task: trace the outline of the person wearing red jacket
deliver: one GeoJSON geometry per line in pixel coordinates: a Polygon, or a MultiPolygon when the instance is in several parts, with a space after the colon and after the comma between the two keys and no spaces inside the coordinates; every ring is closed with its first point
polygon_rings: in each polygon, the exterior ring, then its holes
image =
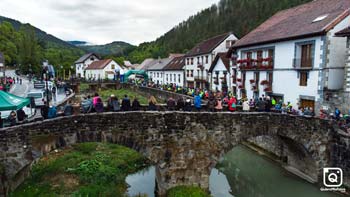
{"type": "Polygon", "coordinates": [[[228,107],[229,111],[233,112],[236,111],[236,107],[237,101],[235,97],[234,96],[232,97],[231,98],[228,103],[228,107]]]}

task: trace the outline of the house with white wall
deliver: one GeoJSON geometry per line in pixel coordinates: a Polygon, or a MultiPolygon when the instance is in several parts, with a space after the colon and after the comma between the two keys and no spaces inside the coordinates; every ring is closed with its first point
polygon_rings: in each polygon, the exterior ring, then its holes
{"type": "Polygon", "coordinates": [[[210,82],[211,80],[211,90],[215,91],[215,92],[219,91],[223,92],[227,92],[231,91],[236,92],[236,83],[235,85],[236,80],[233,81],[232,72],[230,64],[230,58],[228,58],[227,53],[218,53],[214,59],[210,68],[209,67],[209,72],[211,77],[210,82]]]}
{"type": "Polygon", "coordinates": [[[108,79],[112,80],[118,71],[121,74],[119,75],[124,75],[127,71],[128,70],[122,67],[112,59],[105,59],[107,60],[103,60],[95,61],[88,66],[85,70],[86,70],[85,78],[87,79],[98,80],[108,79]]]}
{"type": "Polygon", "coordinates": [[[76,61],[75,62],[76,77],[80,78],[84,78],[86,77],[85,73],[85,69],[93,62],[98,61],[100,60],[99,56],[93,53],[90,53],[86,54],[81,57],[76,61]]]}
{"type": "Polygon", "coordinates": [[[166,65],[174,58],[170,57],[169,58],[165,58],[156,60],[153,65],[152,65],[147,69],[147,73],[149,77],[150,81],[154,82],[156,84],[161,85],[165,84],[164,74],[164,70],[163,70],[166,65]]]}
{"type": "Polygon", "coordinates": [[[343,88],[344,76],[344,70],[346,51],[346,38],[340,37],[336,37],[335,33],[349,26],[350,24],[350,18],[349,14],[350,4],[350,0],[317,0],[289,9],[281,11],[276,14],[234,44],[231,53],[233,61],[232,66],[237,67],[238,75],[236,81],[238,88],[238,97],[257,98],[263,95],[269,95],[277,100],[281,99],[285,102],[291,102],[294,108],[301,107],[306,107],[319,108],[322,104],[324,100],[326,91],[335,91],[343,88]]]}
{"type": "Polygon", "coordinates": [[[222,35],[217,36],[204,41],[198,44],[187,53],[185,57],[186,59],[185,66],[185,70],[186,86],[194,88],[210,89],[210,76],[209,69],[213,61],[217,54],[223,52],[227,52],[233,44],[238,38],[232,33],[227,33],[222,35]]]}
{"type": "Polygon", "coordinates": [[[167,84],[174,84],[178,86],[183,87],[184,85],[184,79],[185,81],[184,73],[185,59],[184,55],[182,55],[180,56],[175,57],[163,68],[164,76],[164,83],[167,84]]]}

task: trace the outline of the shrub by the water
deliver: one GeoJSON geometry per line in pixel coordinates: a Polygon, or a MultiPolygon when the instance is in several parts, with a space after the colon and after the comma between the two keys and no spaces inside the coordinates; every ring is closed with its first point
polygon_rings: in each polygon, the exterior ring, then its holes
{"type": "Polygon", "coordinates": [[[144,166],[146,160],[137,152],[128,148],[112,144],[92,143],[75,144],[72,148],[44,157],[36,164],[33,167],[30,178],[26,181],[9,196],[65,196],[69,195],[78,196],[123,196],[127,187],[125,180],[126,176],[139,170],[144,166]]]}

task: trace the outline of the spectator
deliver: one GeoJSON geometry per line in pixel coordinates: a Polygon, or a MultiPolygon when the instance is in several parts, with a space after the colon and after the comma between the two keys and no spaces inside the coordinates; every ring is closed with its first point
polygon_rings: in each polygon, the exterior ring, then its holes
{"type": "Polygon", "coordinates": [[[148,105],[148,110],[152,111],[156,111],[157,110],[157,106],[155,105],[157,105],[157,101],[154,96],[150,96],[149,100],[148,101],[149,107],[148,105]]]}
{"type": "Polygon", "coordinates": [[[10,123],[10,126],[15,126],[17,121],[17,119],[15,111],[11,111],[11,112],[8,118],[10,123]]]}
{"type": "Polygon", "coordinates": [[[245,112],[249,112],[250,111],[250,107],[249,103],[247,99],[244,99],[244,101],[242,105],[243,107],[243,111],[245,112]]]}
{"type": "Polygon", "coordinates": [[[22,107],[21,109],[17,110],[17,117],[18,121],[20,121],[21,122],[22,120],[23,122],[26,117],[26,115],[22,107]]]}
{"type": "Polygon", "coordinates": [[[48,116],[49,119],[56,118],[57,116],[57,108],[55,106],[51,106],[49,109],[48,116]]]}
{"type": "Polygon", "coordinates": [[[93,107],[93,103],[91,97],[89,96],[86,98],[85,98],[84,102],[83,100],[81,104],[83,113],[89,113],[91,112],[93,107]]]}
{"type": "Polygon", "coordinates": [[[48,115],[49,107],[48,108],[47,103],[48,102],[44,101],[44,106],[41,107],[41,114],[44,119],[48,119],[48,115]]]}
{"type": "Polygon", "coordinates": [[[217,97],[216,100],[216,104],[215,109],[217,112],[221,112],[223,109],[223,107],[222,102],[223,102],[221,98],[219,97],[217,97]]]}
{"type": "Polygon", "coordinates": [[[235,97],[234,96],[229,100],[228,107],[229,111],[233,112],[236,111],[236,107],[237,101],[235,97]]]}
{"type": "Polygon", "coordinates": [[[263,98],[260,97],[258,102],[257,105],[258,111],[261,112],[265,111],[266,105],[265,104],[265,100],[264,102],[263,98]]]}
{"type": "Polygon", "coordinates": [[[196,96],[194,98],[194,105],[197,111],[200,111],[202,106],[201,105],[202,101],[201,103],[201,98],[200,94],[196,94],[196,96]]]}
{"type": "Polygon", "coordinates": [[[137,98],[135,97],[132,103],[132,110],[135,111],[139,111],[141,107],[141,106],[137,98]]]}
{"type": "Polygon", "coordinates": [[[68,101],[65,106],[64,109],[64,116],[69,116],[73,115],[73,106],[72,106],[70,101],[68,101]]]}
{"type": "Polygon", "coordinates": [[[216,100],[213,95],[210,95],[209,98],[209,100],[207,104],[208,109],[210,112],[214,112],[215,111],[216,101],[216,100]]]}
{"type": "Polygon", "coordinates": [[[108,101],[108,109],[111,111],[116,112],[120,111],[120,105],[118,99],[119,98],[114,97],[116,96],[112,94],[108,101]]]}
{"type": "Polygon", "coordinates": [[[190,99],[186,99],[184,107],[184,111],[185,111],[189,112],[192,111],[192,104],[190,99]]]}
{"type": "Polygon", "coordinates": [[[55,86],[51,88],[53,89],[51,90],[52,92],[53,101],[56,102],[56,94],[57,90],[55,86]]]}
{"type": "Polygon", "coordinates": [[[121,106],[122,111],[130,111],[131,107],[131,103],[130,100],[127,95],[124,95],[124,99],[122,101],[122,108],[121,106]]]}
{"type": "Polygon", "coordinates": [[[335,108],[335,114],[334,112],[335,116],[335,119],[338,120],[340,119],[341,111],[337,108],[335,108]]]}
{"type": "Polygon", "coordinates": [[[96,103],[97,104],[93,107],[95,107],[95,111],[98,113],[100,113],[104,112],[104,106],[101,98],[97,98],[96,103]]]}
{"type": "Polygon", "coordinates": [[[93,100],[93,105],[95,106],[97,102],[97,99],[100,98],[98,93],[95,93],[95,94],[92,100],[93,100]]]}
{"type": "Polygon", "coordinates": [[[170,97],[167,102],[167,107],[169,111],[174,111],[175,109],[176,104],[175,100],[171,97],[170,97]]]}
{"type": "Polygon", "coordinates": [[[185,103],[184,104],[184,99],[181,97],[177,100],[176,109],[180,111],[181,110],[183,110],[185,103]]]}

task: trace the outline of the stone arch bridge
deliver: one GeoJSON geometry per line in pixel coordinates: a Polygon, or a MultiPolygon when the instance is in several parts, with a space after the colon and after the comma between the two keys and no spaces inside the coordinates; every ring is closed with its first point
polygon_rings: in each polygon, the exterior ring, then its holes
{"type": "Polygon", "coordinates": [[[169,188],[179,185],[197,185],[205,189],[209,189],[209,177],[211,169],[215,166],[225,153],[229,151],[243,140],[256,136],[267,135],[278,136],[289,144],[293,144],[293,150],[298,152],[300,162],[309,161],[307,165],[300,169],[322,183],[322,168],[331,166],[342,168],[345,174],[345,180],[349,180],[350,164],[350,137],[338,133],[338,128],[328,121],[318,119],[269,113],[197,113],[175,112],[127,112],[123,113],[113,113],[93,114],[65,117],[17,126],[0,130],[0,171],[1,175],[0,184],[1,193],[5,195],[19,185],[29,173],[30,165],[34,159],[54,149],[76,143],[85,142],[109,142],[127,146],[136,150],[143,154],[156,165],[157,189],[159,195],[163,196],[169,188]],[[41,141],[34,140],[41,136],[41,141]]]}

